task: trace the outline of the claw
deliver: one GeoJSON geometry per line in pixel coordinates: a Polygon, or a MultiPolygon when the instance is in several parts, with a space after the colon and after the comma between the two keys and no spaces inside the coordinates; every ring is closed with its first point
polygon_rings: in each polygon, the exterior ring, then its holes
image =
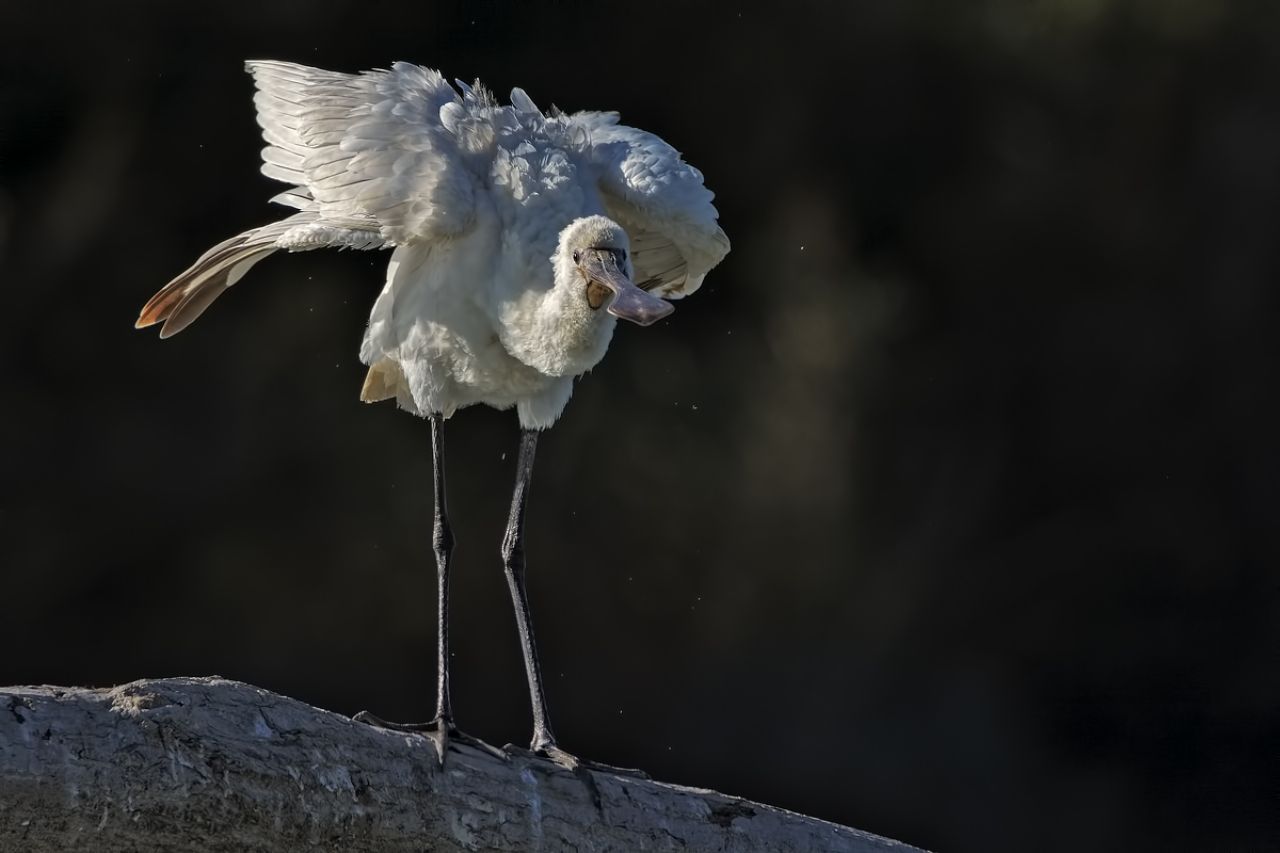
{"type": "Polygon", "coordinates": [[[352,717],[353,721],[364,723],[383,729],[418,734],[430,740],[436,749],[439,766],[443,768],[446,754],[450,741],[467,745],[505,762],[509,760],[509,756],[504,752],[480,739],[460,731],[451,720],[438,717],[426,723],[395,723],[386,721],[367,711],[361,711],[352,717]]]}
{"type": "Polygon", "coordinates": [[[615,766],[580,758],[564,750],[553,743],[548,743],[532,749],[527,749],[508,744],[503,747],[503,751],[509,756],[519,756],[527,759],[536,758],[547,760],[577,775],[581,775],[582,771],[589,771],[622,776],[628,776],[646,780],[652,779],[649,775],[640,769],[615,766]]]}

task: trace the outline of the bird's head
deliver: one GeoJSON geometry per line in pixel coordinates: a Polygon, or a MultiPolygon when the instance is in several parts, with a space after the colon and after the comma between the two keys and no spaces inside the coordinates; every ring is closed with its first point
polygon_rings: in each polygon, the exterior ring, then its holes
{"type": "Polygon", "coordinates": [[[628,235],[622,227],[607,217],[595,215],[574,220],[561,232],[556,267],[570,277],[573,286],[582,288],[582,296],[594,311],[606,305],[608,313],[643,326],[649,325],[670,314],[675,309],[670,303],[645,291],[633,282],[633,267],[629,255],[630,245],[628,235]]]}

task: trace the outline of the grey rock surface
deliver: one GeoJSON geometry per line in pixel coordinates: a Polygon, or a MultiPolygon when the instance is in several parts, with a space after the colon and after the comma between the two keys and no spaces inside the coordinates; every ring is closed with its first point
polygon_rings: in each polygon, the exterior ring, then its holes
{"type": "Polygon", "coordinates": [[[138,681],[108,690],[44,686],[0,688],[0,850],[188,851],[657,850],[740,851],[912,851],[916,849],[881,837],[719,793],[597,771],[571,771],[533,756],[517,754],[506,761],[464,745],[452,746],[442,769],[432,742],[421,736],[378,729],[244,683],[213,677],[138,681]]]}

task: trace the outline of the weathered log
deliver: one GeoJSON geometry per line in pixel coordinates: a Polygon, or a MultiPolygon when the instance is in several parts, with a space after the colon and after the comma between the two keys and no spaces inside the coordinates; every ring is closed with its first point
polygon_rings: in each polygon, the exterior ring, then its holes
{"type": "Polygon", "coordinates": [[[139,681],[109,690],[41,686],[0,688],[0,850],[268,851],[327,850],[356,851],[488,850],[909,851],[916,849],[874,835],[718,793],[581,768],[574,772],[524,753],[504,760],[465,745],[453,745],[441,770],[433,743],[424,737],[379,729],[246,684],[214,677],[139,681]]]}

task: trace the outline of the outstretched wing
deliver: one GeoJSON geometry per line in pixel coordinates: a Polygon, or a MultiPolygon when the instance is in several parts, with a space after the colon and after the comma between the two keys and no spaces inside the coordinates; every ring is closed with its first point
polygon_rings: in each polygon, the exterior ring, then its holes
{"type": "Polygon", "coordinates": [[[617,113],[577,113],[570,119],[584,127],[590,135],[591,159],[601,171],[600,184],[607,213],[627,229],[631,242],[637,285],[667,298],[679,298],[697,290],[706,274],[726,256],[731,244],[717,222],[718,214],[712,202],[714,194],[704,186],[702,172],[683,161],[678,151],[654,134],[619,124],[617,113]]]}
{"type": "Polygon", "coordinates": [[[318,214],[321,223],[358,223],[376,229],[386,244],[392,245],[455,234],[470,225],[474,209],[475,176],[467,167],[460,138],[442,123],[442,112],[449,104],[462,104],[458,93],[435,71],[401,61],[390,69],[348,74],[277,61],[251,61],[245,65],[255,80],[258,121],[268,144],[262,151],[264,174],[293,186],[272,200],[318,214]]]}
{"type": "Polygon", "coordinates": [[[249,230],[218,244],[201,255],[193,265],[172,280],[145,304],[135,325],[140,329],[162,322],[161,339],[170,337],[188,327],[223,293],[238,281],[256,264],[278,250],[294,252],[322,248],[336,248],[362,250],[383,248],[384,243],[377,231],[359,227],[358,223],[332,224],[321,222],[316,211],[302,211],[282,220],[249,230]]]}
{"type": "Polygon", "coordinates": [[[160,337],[168,337],[184,329],[255,264],[277,250],[302,251],[324,247],[374,249],[458,233],[473,219],[474,178],[466,163],[470,138],[457,131],[470,126],[464,102],[436,71],[401,62],[386,70],[347,74],[276,61],[255,61],[246,63],[258,89],[254,100],[267,145],[263,150],[263,173],[292,186],[272,200],[301,211],[281,221],[252,229],[214,246],[144,305],[137,327],[164,322],[160,337]]]}

